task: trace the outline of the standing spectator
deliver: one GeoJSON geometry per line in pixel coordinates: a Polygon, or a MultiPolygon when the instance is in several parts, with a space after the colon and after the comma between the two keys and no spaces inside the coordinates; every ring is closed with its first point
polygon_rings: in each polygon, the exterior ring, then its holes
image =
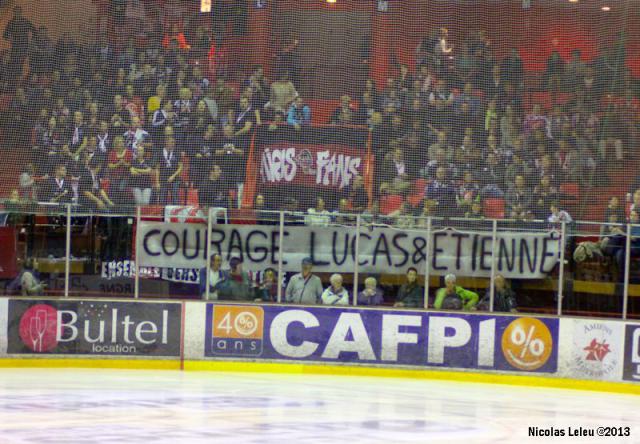
{"type": "Polygon", "coordinates": [[[436,298],[434,304],[434,308],[448,310],[463,310],[468,311],[474,309],[479,299],[478,294],[472,291],[468,290],[456,285],[456,276],[452,274],[445,275],[445,287],[439,289],[436,293],[436,298]]]}
{"type": "Polygon", "coordinates": [[[333,274],[330,278],[330,286],[322,293],[321,298],[323,305],[349,305],[349,294],[343,286],[343,277],[339,274],[333,274]]]}
{"type": "Polygon", "coordinates": [[[102,187],[99,177],[101,166],[97,160],[87,162],[85,169],[81,172],[78,187],[78,203],[84,207],[93,211],[104,211],[116,206],[110,198],[107,193],[102,187]]]}
{"type": "Polygon", "coordinates": [[[543,77],[543,84],[545,88],[554,92],[558,91],[560,87],[565,68],[565,64],[557,50],[554,50],[547,60],[546,68],[543,77]]]}
{"type": "Polygon", "coordinates": [[[247,301],[254,301],[254,296],[253,292],[250,286],[250,280],[247,272],[243,271],[242,266],[242,259],[234,257],[230,259],[229,263],[230,267],[230,271],[227,279],[222,283],[218,285],[218,300],[247,301]]]}
{"type": "Polygon", "coordinates": [[[309,106],[305,104],[302,98],[299,95],[289,109],[287,116],[287,123],[295,127],[298,131],[303,125],[307,125],[311,123],[311,110],[309,106]]]}
{"type": "Polygon", "coordinates": [[[358,305],[367,306],[378,306],[383,304],[384,302],[382,289],[378,288],[376,279],[373,277],[367,277],[364,282],[364,289],[358,294],[357,303],[358,305]]]}
{"type": "Polygon", "coordinates": [[[229,123],[223,126],[223,136],[219,146],[215,152],[215,161],[221,166],[223,175],[228,181],[234,184],[240,183],[244,181],[245,167],[244,147],[239,144],[240,140],[235,134],[234,126],[229,123]]]}
{"type": "Polygon", "coordinates": [[[286,113],[290,105],[298,95],[295,87],[289,79],[288,73],[284,73],[279,80],[276,81],[271,84],[271,89],[270,100],[268,104],[269,108],[274,112],[278,112],[286,113]]]}
{"type": "Polygon", "coordinates": [[[512,83],[517,88],[521,88],[524,82],[524,72],[523,63],[517,48],[512,48],[509,56],[502,61],[500,71],[503,79],[512,83]]]}
{"type": "Polygon", "coordinates": [[[113,150],[108,155],[108,169],[110,173],[111,185],[111,189],[115,188],[116,192],[116,199],[118,204],[123,204],[128,203],[125,197],[125,191],[129,185],[130,174],[130,170],[133,159],[132,151],[128,150],[125,145],[123,136],[115,136],[113,143],[113,150]]]}
{"type": "Polygon", "coordinates": [[[302,261],[302,271],[294,276],[290,279],[285,292],[286,302],[290,303],[299,304],[313,305],[319,302],[323,293],[322,283],[319,277],[312,274],[312,258],[304,258],[302,261]]]}
{"type": "Polygon", "coordinates": [[[28,54],[30,39],[35,33],[35,28],[31,22],[22,16],[22,7],[16,6],[13,10],[13,17],[8,23],[3,34],[3,38],[11,43],[9,63],[9,74],[8,78],[12,80],[19,80],[21,76],[24,62],[28,54]]]}
{"type": "Polygon", "coordinates": [[[418,275],[417,268],[411,267],[407,270],[406,281],[399,289],[394,307],[419,308],[422,308],[424,304],[424,291],[422,287],[418,285],[417,279],[418,275]]]}
{"type": "Polygon", "coordinates": [[[175,151],[176,140],[172,137],[168,137],[165,141],[164,149],[159,154],[155,162],[157,174],[157,184],[159,187],[159,193],[158,198],[160,203],[164,205],[177,204],[180,186],[180,176],[183,169],[183,165],[179,153],[175,151]]]}
{"type": "Polygon", "coordinates": [[[127,148],[135,152],[136,148],[143,142],[149,138],[150,136],[148,132],[142,128],[142,123],[140,117],[136,116],[132,116],[131,121],[130,127],[123,135],[127,148]]]}
{"type": "Polygon", "coordinates": [[[132,162],[130,170],[131,178],[131,185],[135,203],[137,206],[144,205],[149,205],[151,200],[152,186],[152,182],[154,171],[145,157],[145,143],[137,145],[135,158],[132,162]]]}
{"type": "MultiPolygon", "coordinates": [[[[222,263],[222,256],[218,254],[213,254],[210,259],[209,282],[209,300],[218,300],[218,290],[222,285],[225,282],[229,279],[229,272],[221,269],[222,263]]],[[[203,299],[206,299],[206,268],[200,269],[200,293],[203,299]]]]}

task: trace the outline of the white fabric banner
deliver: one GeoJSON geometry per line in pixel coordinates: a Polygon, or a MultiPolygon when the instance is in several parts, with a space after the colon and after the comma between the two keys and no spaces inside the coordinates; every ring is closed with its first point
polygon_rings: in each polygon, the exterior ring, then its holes
{"type": "MultiPolygon", "coordinates": [[[[344,227],[317,227],[285,226],[283,265],[285,271],[299,271],[303,257],[311,257],[317,272],[353,272],[355,262],[355,229],[344,227]]],[[[141,222],[137,232],[140,266],[191,268],[205,268],[206,246],[206,225],[190,223],[177,223],[141,222]]],[[[404,274],[409,267],[416,267],[421,275],[424,271],[427,240],[426,231],[410,231],[376,227],[372,229],[364,229],[360,232],[359,251],[359,272],[404,274]]],[[[468,232],[444,230],[431,233],[430,248],[430,273],[437,275],[453,273],[463,276],[489,277],[491,272],[492,234],[486,231],[468,232]]],[[[496,244],[496,271],[510,278],[531,279],[544,277],[555,267],[559,257],[559,236],[556,232],[539,233],[499,232],[496,244]]],[[[215,225],[211,231],[211,254],[220,253],[226,262],[233,257],[242,258],[246,268],[254,270],[278,266],[279,226],[227,225],[215,225]]]]}

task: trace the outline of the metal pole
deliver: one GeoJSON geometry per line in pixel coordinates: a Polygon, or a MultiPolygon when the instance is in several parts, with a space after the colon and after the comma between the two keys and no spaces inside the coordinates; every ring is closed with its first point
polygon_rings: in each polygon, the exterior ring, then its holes
{"type": "Polygon", "coordinates": [[[431,237],[432,221],[431,217],[428,217],[427,222],[426,250],[425,255],[425,274],[424,295],[423,307],[428,310],[429,291],[430,271],[430,241],[431,237]]]}
{"type": "MultiPolygon", "coordinates": [[[[136,232],[136,241],[134,261],[135,261],[134,292],[134,298],[137,299],[139,298],[139,273],[140,275],[139,259],[140,241],[139,237],[136,232]]],[[[141,210],[140,206],[136,206],[136,228],[137,232],[139,232],[141,220],[141,210]]]]}
{"type": "Polygon", "coordinates": [[[67,204],[66,231],[65,259],[65,276],[64,297],[69,297],[70,264],[71,246],[71,204],[67,204]]]}
{"type": "Polygon", "coordinates": [[[205,285],[206,283],[205,292],[205,300],[209,300],[210,296],[210,270],[211,250],[211,246],[210,237],[212,230],[212,211],[209,207],[207,215],[207,232],[204,237],[206,242],[205,249],[206,253],[205,276],[205,285]]]}
{"type": "Polygon", "coordinates": [[[563,220],[561,227],[561,239],[560,262],[560,266],[558,279],[557,310],[557,315],[561,317],[562,311],[562,307],[563,303],[562,301],[563,297],[564,275],[565,258],[566,240],[566,224],[563,220]]]}
{"type": "Polygon", "coordinates": [[[627,224],[626,246],[625,253],[624,283],[623,294],[623,298],[622,319],[627,319],[628,303],[628,299],[629,295],[628,292],[629,288],[630,268],[630,261],[631,239],[631,224],[627,224]]]}
{"type": "Polygon", "coordinates": [[[359,237],[360,231],[361,217],[358,213],[356,220],[356,227],[355,250],[354,278],[353,293],[353,305],[357,306],[358,285],[359,279],[359,237]]]}
{"type": "Polygon", "coordinates": [[[277,298],[277,302],[280,303],[282,302],[282,296],[283,272],[283,248],[284,226],[284,212],[280,210],[279,217],[279,234],[278,267],[278,279],[277,298]]]}
{"type": "Polygon", "coordinates": [[[493,220],[492,235],[492,261],[491,265],[490,288],[490,292],[489,311],[492,312],[494,311],[495,286],[496,266],[496,253],[497,231],[497,220],[495,219],[493,220]]]}

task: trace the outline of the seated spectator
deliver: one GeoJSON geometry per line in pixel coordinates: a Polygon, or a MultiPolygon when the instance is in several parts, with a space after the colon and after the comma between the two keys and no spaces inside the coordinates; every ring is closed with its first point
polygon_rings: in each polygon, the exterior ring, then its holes
{"type": "MultiPolygon", "coordinates": [[[[41,282],[40,283],[39,274],[35,268],[32,258],[24,261],[22,270],[14,280],[16,283],[15,291],[19,289],[22,296],[42,296],[47,285],[41,282]]],[[[9,287],[13,287],[10,282],[9,287]]]]}
{"type": "MultiPolygon", "coordinates": [[[[625,219],[625,210],[621,204],[619,198],[614,196],[609,199],[604,215],[604,220],[609,222],[611,214],[615,214],[616,223],[622,223],[625,219]]],[[[639,203],[640,201],[640,192],[638,195],[639,203]]]]}
{"type": "Polygon", "coordinates": [[[349,294],[343,286],[343,277],[339,274],[333,274],[330,278],[330,286],[322,293],[321,298],[323,305],[349,305],[349,294]]]}
{"type": "Polygon", "coordinates": [[[443,214],[451,209],[455,208],[456,193],[447,174],[447,169],[444,167],[438,167],[436,174],[436,178],[426,186],[425,195],[427,198],[437,202],[438,209],[439,213],[443,214]]]}
{"type": "Polygon", "coordinates": [[[137,145],[135,158],[133,159],[130,170],[131,176],[130,185],[132,189],[134,200],[137,206],[145,205],[149,205],[151,201],[151,197],[153,181],[153,177],[155,172],[151,166],[151,163],[147,161],[146,156],[145,144],[142,143],[137,145]]]}
{"type": "Polygon", "coordinates": [[[311,258],[304,258],[302,261],[302,269],[301,273],[295,274],[289,281],[286,288],[285,295],[286,302],[290,303],[299,304],[314,305],[320,302],[323,292],[321,279],[312,273],[313,263],[311,258]]]}
{"type": "Polygon", "coordinates": [[[262,281],[255,287],[255,302],[277,302],[278,286],[278,279],[276,270],[272,268],[266,268],[262,274],[262,281]]]}
{"type": "Polygon", "coordinates": [[[420,308],[424,308],[424,289],[419,285],[417,280],[418,274],[417,269],[411,266],[407,271],[406,278],[406,282],[400,287],[396,297],[396,301],[393,307],[420,308]]]}
{"type": "Polygon", "coordinates": [[[294,101],[294,102],[289,109],[287,116],[287,124],[294,126],[298,130],[302,127],[300,126],[311,124],[311,110],[309,106],[305,104],[302,98],[299,95],[294,101]]]}
{"type": "Polygon", "coordinates": [[[531,207],[531,200],[532,198],[530,189],[526,185],[525,178],[520,175],[516,176],[514,185],[509,189],[505,196],[506,212],[509,218],[518,219],[524,219],[530,217],[531,207]]]}
{"type": "Polygon", "coordinates": [[[162,41],[162,45],[165,49],[169,49],[173,47],[178,48],[181,50],[186,51],[190,49],[191,47],[180,27],[178,24],[173,24],[169,32],[165,33],[162,41]]]}
{"type": "Polygon", "coordinates": [[[460,214],[464,214],[470,211],[473,203],[480,200],[480,186],[475,182],[472,171],[464,171],[462,184],[458,188],[456,195],[456,201],[458,210],[460,214]]]}
{"type": "MultiPolygon", "coordinates": [[[[499,274],[495,276],[494,283],[494,299],[493,310],[494,312],[517,313],[517,301],[515,292],[511,289],[503,275],[499,274]]],[[[487,289],[484,296],[477,306],[477,309],[481,311],[490,311],[490,289],[487,289]]]]}
{"type": "Polygon", "coordinates": [[[316,204],[314,208],[309,208],[305,217],[305,224],[309,226],[323,226],[325,227],[331,225],[331,214],[326,208],[324,199],[319,196],[316,200],[316,204]]]}
{"type": "Polygon", "coordinates": [[[101,185],[99,177],[101,166],[97,160],[87,162],[85,170],[81,172],[78,187],[78,203],[84,207],[96,211],[104,211],[113,208],[115,205],[101,185]]]}
{"type": "Polygon", "coordinates": [[[330,120],[330,123],[335,124],[352,125],[357,123],[355,111],[353,110],[351,102],[351,98],[347,95],[343,95],[340,100],[340,105],[333,113],[330,120]]]}
{"type": "Polygon", "coordinates": [[[364,282],[364,288],[359,294],[358,292],[357,304],[363,306],[375,306],[382,305],[384,302],[382,289],[378,288],[376,279],[373,277],[367,277],[364,282]]]}
{"type": "Polygon", "coordinates": [[[474,310],[479,298],[478,294],[472,291],[468,290],[456,285],[456,276],[453,274],[449,274],[445,276],[445,281],[446,287],[440,289],[436,292],[436,296],[434,304],[434,308],[448,310],[462,310],[467,311],[474,310]]]}
{"type": "Polygon", "coordinates": [[[71,202],[72,196],[71,186],[67,180],[67,167],[63,164],[59,164],[55,169],[54,176],[47,179],[43,187],[44,192],[42,196],[46,202],[64,204],[71,202]]]}
{"type": "Polygon", "coordinates": [[[471,205],[468,210],[464,214],[464,219],[480,220],[485,219],[482,206],[482,202],[478,199],[472,201],[471,205]]]}
{"type": "Polygon", "coordinates": [[[347,188],[344,194],[348,201],[350,205],[352,211],[357,212],[362,212],[366,210],[368,202],[368,194],[364,186],[364,178],[359,175],[353,178],[351,184],[347,188]]]}
{"type": "Polygon", "coordinates": [[[219,165],[213,164],[210,169],[206,180],[201,183],[198,190],[200,205],[207,208],[229,208],[231,205],[229,194],[229,184],[224,178],[222,171],[219,165]]]}
{"type": "Polygon", "coordinates": [[[548,215],[548,210],[552,202],[557,201],[558,197],[559,197],[557,189],[551,185],[550,177],[546,176],[542,176],[540,182],[534,189],[533,195],[532,210],[535,219],[545,219],[548,215]]]}
{"type": "Polygon", "coordinates": [[[547,221],[553,224],[557,224],[558,225],[563,222],[569,224],[573,222],[572,218],[567,211],[560,209],[559,203],[556,201],[551,203],[550,208],[551,214],[548,216],[547,221]]]}

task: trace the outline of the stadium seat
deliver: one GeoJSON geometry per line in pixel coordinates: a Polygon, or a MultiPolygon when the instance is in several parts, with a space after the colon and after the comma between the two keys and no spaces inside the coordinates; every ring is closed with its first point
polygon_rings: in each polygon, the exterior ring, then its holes
{"type": "Polygon", "coordinates": [[[483,209],[483,213],[487,218],[494,219],[503,219],[505,216],[505,203],[504,199],[500,198],[487,198],[484,202],[483,209]]]}
{"type": "Polygon", "coordinates": [[[404,200],[402,196],[398,195],[388,195],[380,198],[380,210],[381,214],[387,215],[397,210],[399,210],[404,200]]]}
{"type": "Polygon", "coordinates": [[[407,198],[407,202],[413,207],[417,207],[424,198],[425,194],[425,189],[427,184],[427,180],[423,179],[416,179],[412,184],[410,193],[407,198]]]}

